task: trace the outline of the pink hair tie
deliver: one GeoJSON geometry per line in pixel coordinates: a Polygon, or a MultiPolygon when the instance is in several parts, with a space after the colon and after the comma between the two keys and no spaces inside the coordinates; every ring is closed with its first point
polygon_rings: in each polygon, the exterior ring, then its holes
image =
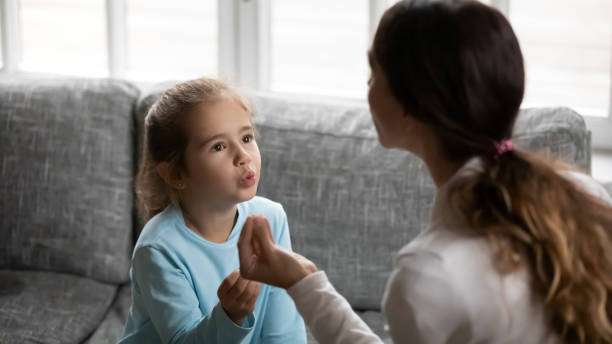
{"type": "Polygon", "coordinates": [[[505,153],[510,151],[514,151],[515,149],[514,143],[510,140],[502,140],[498,142],[494,142],[494,149],[493,153],[492,158],[497,161],[501,155],[505,153]]]}

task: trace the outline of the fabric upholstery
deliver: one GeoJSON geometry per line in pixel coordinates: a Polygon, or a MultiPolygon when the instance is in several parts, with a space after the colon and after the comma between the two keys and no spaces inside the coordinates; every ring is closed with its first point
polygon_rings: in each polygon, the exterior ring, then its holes
{"type": "MultiPolygon", "coordinates": [[[[357,311],[357,313],[364,321],[381,339],[385,344],[389,344],[393,343],[385,321],[384,317],[382,313],[378,311],[364,311],[366,312],[357,311]]],[[[307,334],[308,344],[314,344],[318,343],[308,328],[307,329],[307,334]]]]}
{"type": "Polygon", "coordinates": [[[519,147],[531,151],[562,160],[576,166],[586,173],[590,173],[591,159],[591,137],[590,132],[586,130],[586,126],[583,117],[573,110],[565,107],[556,107],[554,108],[532,108],[522,109],[514,129],[514,139],[519,147]]]}
{"type": "Polygon", "coordinates": [[[134,171],[133,130],[133,110],[138,94],[137,89],[125,82],[109,80],[56,80],[2,79],[0,86],[0,195],[0,268],[27,269],[73,273],[111,283],[127,282],[132,242],[132,180],[134,171]]]}
{"type": "Polygon", "coordinates": [[[88,278],[65,274],[48,272],[10,270],[0,270],[0,343],[6,344],[19,343],[79,343],[98,327],[113,299],[117,289],[115,285],[98,282],[88,278]]]}
{"type": "Polygon", "coordinates": [[[612,182],[604,184],[603,185],[606,190],[607,190],[611,197],[612,195],[612,182]]]}
{"type": "Polygon", "coordinates": [[[131,284],[126,284],[119,287],[114,299],[103,320],[95,331],[84,343],[87,344],[115,344],[120,338],[123,333],[124,328],[131,303],[131,284]]]}

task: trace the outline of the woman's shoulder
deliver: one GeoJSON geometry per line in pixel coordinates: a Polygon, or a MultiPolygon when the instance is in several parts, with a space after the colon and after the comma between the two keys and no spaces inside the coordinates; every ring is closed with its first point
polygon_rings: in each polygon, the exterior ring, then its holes
{"type": "MultiPolygon", "coordinates": [[[[486,237],[448,230],[442,230],[438,229],[424,233],[400,250],[395,259],[395,269],[398,274],[404,274],[403,278],[408,284],[417,281],[423,285],[419,286],[414,285],[409,288],[426,288],[430,285],[439,285],[450,295],[461,295],[461,306],[471,310],[481,308],[481,296],[486,296],[485,299],[498,298],[505,292],[499,283],[504,277],[495,267],[492,249],[486,237]]],[[[520,279],[525,276],[516,275],[520,279]]]]}
{"type": "Polygon", "coordinates": [[[447,228],[438,226],[427,230],[419,235],[413,240],[402,248],[396,256],[396,264],[414,264],[414,257],[418,257],[419,263],[444,266],[451,269],[454,265],[474,262],[490,256],[489,246],[487,240],[482,236],[471,232],[464,228],[447,228]]]}
{"type": "Polygon", "coordinates": [[[592,177],[584,173],[576,171],[567,170],[563,170],[558,173],[564,177],[575,185],[580,189],[585,192],[590,194],[603,200],[608,204],[612,205],[612,197],[604,187],[592,177]]]}
{"type": "MultiPolygon", "coordinates": [[[[386,306],[403,299],[410,303],[412,309],[421,310],[417,321],[432,325],[435,330],[439,330],[436,324],[445,324],[450,328],[471,328],[471,336],[486,338],[503,338],[505,334],[516,336],[521,326],[537,334],[540,328],[546,328],[542,323],[542,308],[540,303],[533,297],[527,272],[524,268],[508,274],[500,273],[495,267],[492,251],[486,239],[469,236],[448,238],[443,236],[422,240],[403,248],[396,258],[395,266],[387,287],[389,295],[385,299],[386,306]]],[[[438,334],[432,333],[433,338],[438,334]]]]}
{"type": "Polygon", "coordinates": [[[446,257],[444,253],[426,245],[413,245],[409,244],[400,251],[395,260],[394,268],[388,281],[383,298],[382,306],[391,328],[393,338],[406,340],[410,338],[416,342],[447,342],[454,332],[462,338],[469,337],[471,320],[470,308],[460,285],[446,263],[446,257]]]}
{"type": "Polygon", "coordinates": [[[484,269],[481,262],[487,259],[486,250],[486,243],[476,237],[465,237],[451,231],[436,230],[423,233],[401,249],[395,257],[393,277],[397,283],[404,283],[408,293],[416,292],[421,293],[423,289],[433,288],[437,289],[441,288],[445,289],[447,294],[455,294],[460,292],[468,278],[467,274],[480,275],[484,269]]]}

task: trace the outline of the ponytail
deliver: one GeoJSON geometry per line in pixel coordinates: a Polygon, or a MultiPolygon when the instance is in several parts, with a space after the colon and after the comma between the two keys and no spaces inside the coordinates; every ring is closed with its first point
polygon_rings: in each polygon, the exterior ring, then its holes
{"type": "Polygon", "coordinates": [[[612,343],[612,337],[612,248],[612,207],[601,199],[585,191],[557,170],[559,166],[530,154],[518,151],[508,151],[494,159],[483,159],[484,167],[483,171],[460,183],[452,183],[449,190],[450,207],[460,214],[476,232],[488,238],[494,249],[496,267],[503,273],[511,272],[524,265],[531,272],[533,288],[544,300],[553,328],[563,342],[580,343],[612,343]]]}

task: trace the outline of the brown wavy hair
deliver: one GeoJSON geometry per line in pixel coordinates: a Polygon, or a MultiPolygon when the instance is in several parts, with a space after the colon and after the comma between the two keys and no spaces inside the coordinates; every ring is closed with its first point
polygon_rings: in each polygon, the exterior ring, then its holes
{"type": "Polygon", "coordinates": [[[495,143],[510,138],[524,93],[524,65],[519,43],[508,21],[499,11],[476,1],[451,1],[406,0],[396,4],[384,14],[375,36],[372,51],[373,57],[386,75],[391,91],[409,115],[431,127],[438,137],[445,158],[460,166],[473,157],[481,157],[482,170],[459,183],[451,183],[449,190],[449,203],[476,232],[488,238],[494,250],[496,265],[502,273],[508,273],[524,266],[531,272],[533,288],[542,298],[550,318],[550,325],[562,341],[574,343],[612,343],[612,239],[612,207],[574,184],[559,172],[559,163],[531,153],[515,150],[496,157],[492,153],[495,143]]]}
{"type": "Polygon", "coordinates": [[[239,91],[220,81],[208,78],[200,78],[180,83],[165,91],[149,109],[145,118],[143,144],[138,174],[136,178],[135,190],[137,197],[139,215],[143,221],[147,221],[155,215],[163,210],[170,204],[178,201],[178,191],[165,183],[156,170],[156,166],[162,162],[168,162],[174,170],[184,168],[184,154],[188,141],[184,126],[185,120],[197,106],[215,101],[227,97],[234,100],[250,114],[252,114],[252,105],[239,91]]]}

